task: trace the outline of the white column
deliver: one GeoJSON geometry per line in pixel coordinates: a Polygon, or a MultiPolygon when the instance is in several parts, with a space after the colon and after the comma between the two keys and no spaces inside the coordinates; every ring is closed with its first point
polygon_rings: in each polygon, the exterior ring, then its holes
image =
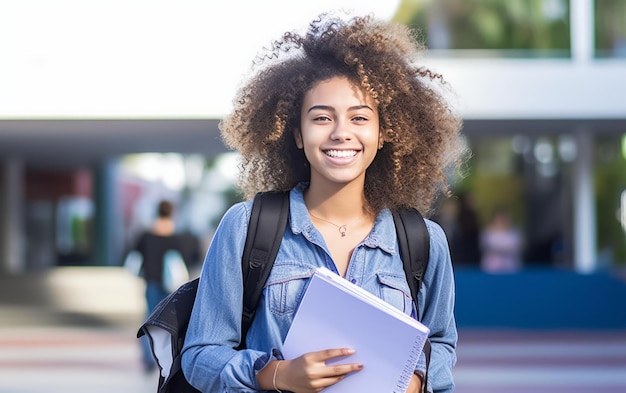
{"type": "Polygon", "coordinates": [[[582,273],[589,273],[595,270],[597,266],[597,257],[596,253],[597,245],[596,238],[597,230],[596,225],[595,200],[593,178],[593,134],[588,128],[583,130],[578,130],[577,139],[578,156],[575,162],[575,167],[573,183],[574,227],[574,267],[577,272],[582,273]]]}
{"type": "Polygon", "coordinates": [[[594,4],[593,0],[570,0],[570,30],[572,58],[575,63],[582,64],[588,63],[593,59],[594,53],[594,4]]]}
{"type": "MultiPolygon", "coordinates": [[[[578,155],[575,165],[575,170],[573,182],[574,228],[574,267],[577,272],[584,273],[589,273],[597,269],[597,245],[596,238],[597,234],[595,202],[593,178],[593,129],[578,129],[577,134],[577,141],[578,155]]],[[[594,54],[594,0],[570,0],[570,24],[572,61],[579,66],[587,66],[592,62],[594,54]]]]}
{"type": "Polygon", "coordinates": [[[23,219],[22,215],[23,207],[23,166],[21,162],[12,158],[11,160],[0,163],[0,227],[0,270],[9,273],[17,273],[24,270],[25,266],[24,253],[24,242],[23,219]]]}

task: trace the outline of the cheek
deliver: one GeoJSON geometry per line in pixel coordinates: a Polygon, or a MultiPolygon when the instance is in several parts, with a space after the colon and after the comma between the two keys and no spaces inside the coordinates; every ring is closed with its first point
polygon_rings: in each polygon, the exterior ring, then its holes
{"type": "Polygon", "coordinates": [[[300,135],[300,146],[306,150],[312,148],[316,148],[326,140],[326,135],[318,129],[313,128],[313,129],[304,129],[300,135]]]}

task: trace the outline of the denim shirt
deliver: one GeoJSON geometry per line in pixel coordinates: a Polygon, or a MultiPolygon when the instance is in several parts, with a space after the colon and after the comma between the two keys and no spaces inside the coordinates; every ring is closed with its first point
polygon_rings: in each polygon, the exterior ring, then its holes
{"type": "MultiPolygon", "coordinates": [[[[280,248],[246,339],[247,349],[235,350],[240,341],[243,289],[241,261],[251,209],[251,201],[235,204],[225,214],[217,229],[206,256],[183,349],[182,369],[189,382],[201,392],[253,392],[260,391],[255,375],[280,353],[285,338],[309,279],[317,267],[323,266],[338,273],[323,238],[311,221],[302,195],[307,184],[301,184],[290,191],[290,218],[280,248]]],[[[434,222],[426,220],[431,246],[429,262],[418,297],[419,320],[430,328],[432,351],[429,372],[429,390],[436,392],[453,392],[452,368],[456,362],[455,350],[457,334],[454,316],[454,279],[447,241],[443,230],[434,222]]],[[[354,250],[349,263],[345,278],[414,317],[415,311],[399,252],[393,219],[390,210],[383,210],[377,215],[372,231],[354,250]]],[[[426,367],[423,354],[415,370],[423,373],[426,367]]]]}

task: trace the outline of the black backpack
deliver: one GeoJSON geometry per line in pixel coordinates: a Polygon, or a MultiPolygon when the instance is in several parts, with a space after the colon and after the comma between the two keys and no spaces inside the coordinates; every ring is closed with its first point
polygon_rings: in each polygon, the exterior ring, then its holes
{"type": "MultiPolygon", "coordinates": [[[[242,258],[242,265],[244,288],[241,343],[238,349],[245,348],[245,338],[254,316],[257,304],[271,270],[273,262],[278,252],[287,223],[289,214],[289,192],[263,192],[255,196],[242,258]]],[[[181,369],[181,354],[187,329],[197,290],[199,278],[186,283],[162,300],[140,328],[137,334],[138,339],[144,335],[149,338],[151,350],[160,370],[158,386],[158,393],[187,393],[200,392],[187,382],[181,369]]],[[[428,263],[430,240],[424,220],[420,213],[413,208],[393,214],[404,267],[412,297],[417,308],[417,297],[424,272],[428,263]]],[[[430,345],[427,339],[424,349],[428,366],[430,355],[430,345]]]]}

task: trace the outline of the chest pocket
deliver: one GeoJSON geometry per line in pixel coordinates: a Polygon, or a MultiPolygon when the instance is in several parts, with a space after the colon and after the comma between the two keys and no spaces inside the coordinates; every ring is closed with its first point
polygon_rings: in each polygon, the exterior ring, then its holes
{"type": "Polygon", "coordinates": [[[313,269],[310,267],[306,267],[298,263],[288,264],[282,263],[280,264],[275,264],[273,268],[265,289],[266,301],[266,305],[273,314],[280,316],[287,314],[294,314],[301,300],[309,280],[313,274],[313,269]]]}
{"type": "Polygon", "coordinates": [[[406,277],[385,273],[377,273],[377,277],[380,293],[380,298],[407,314],[412,316],[414,312],[414,305],[410,294],[408,285],[406,282],[406,277]]]}

